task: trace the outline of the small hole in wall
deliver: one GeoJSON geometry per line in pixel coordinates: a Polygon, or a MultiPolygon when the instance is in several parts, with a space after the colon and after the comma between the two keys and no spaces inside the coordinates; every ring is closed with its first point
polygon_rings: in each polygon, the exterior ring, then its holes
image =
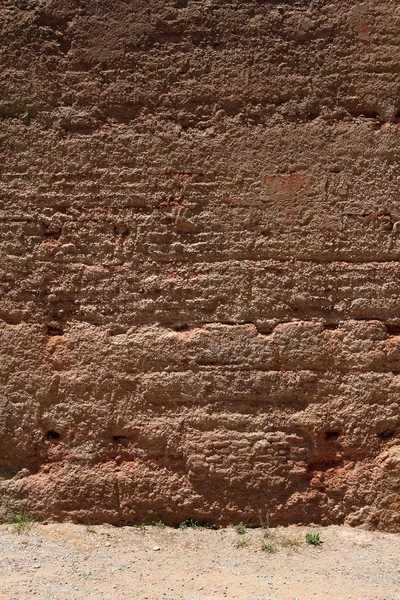
{"type": "Polygon", "coordinates": [[[380,116],[378,112],[373,110],[365,110],[364,112],[359,115],[363,118],[372,119],[380,118],[378,117],[380,116]]]}
{"type": "Polygon", "coordinates": [[[382,440],[386,440],[391,439],[395,435],[394,431],[388,430],[386,430],[378,434],[378,437],[382,440]]]}
{"type": "Polygon", "coordinates": [[[339,327],[339,325],[337,324],[325,324],[324,327],[325,330],[337,330],[339,327]]]}
{"type": "Polygon", "coordinates": [[[42,223],[43,231],[43,235],[45,239],[53,239],[58,240],[60,237],[62,233],[62,228],[53,224],[50,224],[42,223]]]}
{"type": "Polygon", "coordinates": [[[115,226],[113,228],[115,235],[119,235],[123,238],[127,238],[129,236],[130,232],[130,230],[128,226],[124,224],[113,225],[115,226]]]}
{"type": "Polygon", "coordinates": [[[46,432],[46,439],[52,441],[60,439],[61,437],[60,433],[54,430],[50,430],[46,432]]]}
{"type": "Polygon", "coordinates": [[[355,118],[373,119],[377,119],[381,116],[379,114],[376,110],[364,109],[354,109],[356,110],[349,109],[348,111],[351,116],[355,118]]]}
{"type": "Polygon", "coordinates": [[[259,335],[261,335],[268,336],[272,334],[274,330],[274,328],[273,326],[265,325],[256,325],[257,331],[259,335]]]}
{"type": "Polygon", "coordinates": [[[116,443],[125,443],[127,442],[129,438],[127,436],[119,435],[114,435],[112,438],[113,442],[116,443]]]}
{"type": "Polygon", "coordinates": [[[338,439],[340,435],[340,432],[338,431],[327,431],[325,434],[325,439],[329,441],[334,441],[338,439]]]}
{"type": "Polygon", "coordinates": [[[177,332],[186,331],[190,329],[189,325],[187,324],[176,324],[171,326],[171,329],[177,332]]]}
{"type": "Polygon", "coordinates": [[[400,324],[396,323],[387,323],[386,326],[387,331],[389,335],[395,336],[399,336],[400,334],[400,324]]]}
{"type": "Polygon", "coordinates": [[[61,236],[61,228],[57,228],[53,230],[50,229],[46,229],[44,236],[46,239],[53,239],[58,240],[61,236]]]}
{"type": "Polygon", "coordinates": [[[63,334],[63,328],[60,326],[48,326],[47,328],[47,332],[49,336],[62,336],[63,334]]]}

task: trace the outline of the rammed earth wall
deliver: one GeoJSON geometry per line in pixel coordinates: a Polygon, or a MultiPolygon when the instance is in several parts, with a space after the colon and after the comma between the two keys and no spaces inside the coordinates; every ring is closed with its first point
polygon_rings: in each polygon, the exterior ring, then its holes
{"type": "Polygon", "coordinates": [[[301,522],[365,524],[393,531],[400,529],[400,169],[400,6],[396,0],[306,0],[278,1],[244,0],[2,0],[1,5],[1,71],[0,316],[1,346],[0,429],[0,495],[4,515],[25,506],[37,517],[89,522],[140,523],[161,519],[173,525],[188,517],[215,523],[258,522],[259,512],[274,525],[301,522]]]}

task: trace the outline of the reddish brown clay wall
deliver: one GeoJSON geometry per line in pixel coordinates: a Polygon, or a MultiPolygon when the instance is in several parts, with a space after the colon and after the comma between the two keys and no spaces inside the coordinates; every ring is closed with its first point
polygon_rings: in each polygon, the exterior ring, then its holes
{"type": "Polygon", "coordinates": [[[304,522],[365,524],[390,530],[399,530],[400,399],[400,170],[400,6],[396,0],[278,0],[2,0],[1,5],[1,189],[0,200],[1,285],[0,492],[4,514],[26,505],[37,517],[91,522],[138,523],[161,519],[174,525],[186,517],[215,523],[258,522],[258,510],[274,524],[304,522]]]}

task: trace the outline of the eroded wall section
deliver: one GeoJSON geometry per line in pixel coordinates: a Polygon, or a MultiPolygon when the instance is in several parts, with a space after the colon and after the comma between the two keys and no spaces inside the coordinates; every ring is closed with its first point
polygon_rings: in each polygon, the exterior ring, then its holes
{"type": "Polygon", "coordinates": [[[0,299],[1,363],[0,410],[0,493],[4,514],[24,505],[38,517],[92,522],[139,523],[161,519],[173,525],[188,517],[214,523],[258,522],[259,510],[272,524],[306,522],[365,524],[390,530],[399,530],[400,399],[400,86],[400,7],[396,1],[313,0],[270,1],[252,0],[87,0],[3,0],[1,7],[1,90],[0,299]]]}

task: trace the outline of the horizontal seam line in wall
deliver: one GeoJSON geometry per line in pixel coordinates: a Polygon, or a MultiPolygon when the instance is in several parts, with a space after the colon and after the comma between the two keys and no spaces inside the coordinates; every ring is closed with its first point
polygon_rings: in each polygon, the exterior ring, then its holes
{"type": "MultiPolygon", "coordinates": [[[[267,373],[279,375],[288,374],[298,375],[305,374],[332,375],[370,374],[396,376],[400,376],[400,371],[382,371],[354,369],[355,370],[335,369],[315,369],[311,368],[291,369],[265,369],[252,367],[243,369],[232,367],[228,365],[199,365],[197,369],[196,366],[179,369],[171,369],[147,370],[143,369],[131,370],[127,373],[119,372],[114,374],[120,379],[125,379],[130,376],[134,378],[139,375],[167,375],[171,373],[186,373],[211,372],[215,371],[222,372],[226,371],[242,373],[247,372],[251,373],[256,372],[263,373],[267,373]]],[[[54,372],[61,373],[75,372],[77,369],[69,369],[63,370],[62,369],[54,372]]],[[[303,381],[298,383],[312,383],[314,382],[303,381]]]]}
{"type": "MultiPolygon", "coordinates": [[[[339,117],[325,117],[322,112],[291,118],[284,115],[280,110],[286,103],[265,105],[264,111],[272,110],[272,115],[265,114],[260,116],[260,120],[256,122],[250,117],[243,123],[238,123],[236,119],[239,115],[244,115],[246,107],[245,100],[242,109],[232,114],[226,113],[224,117],[225,122],[230,122],[234,120],[237,127],[242,129],[257,128],[272,129],[283,125],[302,126],[311,124],[319,119],[321,124],[330,126],[344,124],[354,127],[354,125],[363,125],[369,122],[376,123],[381,127],[388,124],[396,125],[398,121],[379,117],[370,117],[361,112],[353,115],[348,110],[346,115],[339,117]],[[273,119],[278,115],[283,120],[278,123],[273,119]]],[[[140,119],[140,115],[132,117],[120,117],[116,114],[111,113],[88,128],[82,127],[75,130],[67,127],[61,129],[66,137],[82,136],[87,137],[95,136],[100,131],[106,128],[124,127],[128,128],[140,119]],[[114,118],[118,120],[117,124],[113,123],[114,118]]],[[[45,110],[36,115],[28,116],[30,123],[24,123],[25,113],[17,113],[13,115],[0,115],[0,121],[5,122],[9,121],[12,123],[18,120],[18,125],[23,125],[27,128],[31,127],[32,122],[41,122],[42,117],[52,111],[54,107],[50,106],[45,110]]],[[[203,125],[200,119],[190,125],[183,125],[177,118],[171,121],[188,131],[201,133],[211,128],[212,124],[203,125]]],[[[160,118],[158,111],[163,105],[154,107],[154,109],[148,114],[160,123],[165,123],[166,119],[160,118]]],[[[368,70],[366,74],[385,75],[392,75],[392,71],[374,71],[368,70]]],[[[56,126],[48,128],[53,132],[57,131],[56,126]]],[[[223,103],[220,110],[225,110],[223,103]]],[[[223,136],[223,131],[217,133],[223,136]]]]}
{"type": "MultiPolygon", "coordinates": [[[[394,259],[363,259],[359,260],[339,259],[328,259],[324,260],[318,259],[304,259],[290,258],[286,259],[264,258],[252,258],[193,261],[181,259],[171,260],[172,259],[161,260],[161,257],[153,258],[151,256],[138,254],[137,258],[142,260],[142,264],[145,265],[149,263],[155,265],[201,265],[224,264],[230,263],[240,265],[244,263],[259,263],[282,264],[297,264],[301,263],[308,264],[329,264],[333,265],[348,264],[378,264],[382,265],[396,263],[400,263],[400,258],[394,259]],[[142,258],[147,259],[148,263],[144,262],[142,258]]],[[[46,265],[51,264],[65,267],[70,266],[89,267],[102,267],[105,269],[111,269],[117,267],[126,267],[130,265],[135,265],[135,261],[126,261],[122,263],[107,265],[100,263],[88,263],[67,261],[47,260],[35,260],[32,255],[21,257],[17,256],[11,257],[21,262],[33,261],[38,265],[46,265]]]]}
{"type": "MultiPolygon", "coordinates": [[[[289,318],[285,320],[276,320],[272,318],[274,322],[270,331],[260,331],[256,322],[248,321],[226,322],[218,320],[212,321],[203,321],[192,322],[187,329],[181,330],[174,329],[175,322],[147,322],[137,323],[124,328],[124,330],[111,334],[111,337],[116,337],[122,335],[128,335],[131,330],[133,332],[139,329],[152,329],[153,327],[178,334],[205,328],[209,326],[232,327],[253,327],[257,329],[257,334],[266,337],[273,337],[275,329],[281,325],[292,325],[296,326],[305,324],[310,327],[322,326],[321,334],[329,325],[339,325],[347,322],[366,323],[373,321],[377,321],[386,326],[397,325],[398,319],[386,319],[377,317],[371,318],[358,318],[352,317],[327,321],[320,318],[314,319],[305,317],[303,318],[289,318]]],[[[93,327],[111,328],[116,323],[98,323],[87,320],[79,319],[66,320],[64,327],[69,325],[80,324],[84,324],[93,327]]],[[[20,326],[18,325],[46,327],[46,323],[41,323],[37,321],[26,321],[10,322],[6,319],[0,317],[0,325],[13,326],[20,326]]],[[[400,333],[388,333],[388,337],[376,340],[378,342],[382,342],[386,341],[392,337],[400,336],[400,333]]],[[[64,332],[68,334],[68,329],[64,332]]],[[[344,333],[344,329],[339,330],[344,333]]]]}

